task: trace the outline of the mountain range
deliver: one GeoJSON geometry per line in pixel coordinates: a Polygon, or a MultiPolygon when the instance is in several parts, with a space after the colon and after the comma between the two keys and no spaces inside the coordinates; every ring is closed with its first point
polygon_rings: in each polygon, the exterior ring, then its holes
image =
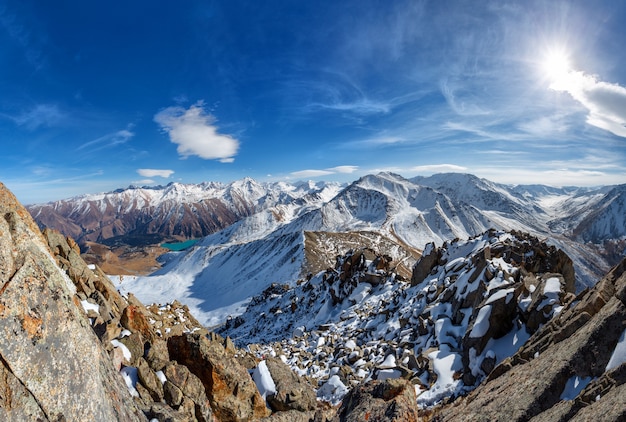
{"type": "Polygon", "coordinates": [[[625,201],[626,185],[593,188],[571,187],[558,188],[540,185],[502,185],[467,174],[451,173],[408,179],[390,172],[363,177],[347,185],[332,183],[260,183],[248,178],[227,184],[209,183],[190,185],[172,183],[164,187],[150,188],[133,187],[104,194],[82,196],[52,203],[28,206],[29,210],[40,226],[52,227],[77,238],[79,243],[89,240],[142,244],[163,240],[202,237],[191,250],[166,255],[159,270],[148,276],[124,277],[120,289],[133,292],[147,302],[165,302],[174,298],[188,304],[204,324],[221,324],[227,316],[242,313],[250,298],[274,282],[290,284],[333,265],[335,256],[357,245],[366,245],[386,251],[409,269],[429,241],[439,246],[455,238],[466,239],[491,229],[523,231],[541,238],[565,251],[574,261],[577,291],[591,286],[623,255],[626,244],[625,201]]]}
{"type": "MultiPolygon", "coordinates": [[[[30,215],[0,183],[0,252],[0,328],[10,341],[0,342],[0,414],[3,420],[192,420],[333,421],[386,420],[392,421],[503,420],[519,421],[624,420],[625,414],[626,358],[626,259],[591,286],[581,290],[579,268],[584,262],[572,258],[549,236],[537,236],[521,230],[489,228],[480,234],[441,241],[436,238],[418,249],[410,245],[409,215],[432,212],[416,223],[471,220],[445,211],[440,189],[387,174],[366,177],[302,211],[295,206],[290,218],[278,221],[271,209],[254,214],[200,240],[189,250],[164,255],[163,268],[153,276],[122,281],[81,260],[78,244],[48,227],[41,234],[30,215]],[[195,319],[195,309],[202,320],[221,322],[210,332],[195,319]],[[145,307],[131,291],[151,302],[151,294],[160,302],[145,307]],[[434,199],[429,208],[416,209],[415,203],[434,199]],[[191,307],[173,300],[181,292],[191,307]],[[381,218],[380,209],[395,211],[381,218]]],[[[599,219],[598,227],[618,231],[620,219],[605,216],[620,206],[620,197],[612,187],[599,195],[598,206],[584,215],[545,219],[547,226],[561,227],[599,219]]],[[[509,221],[499,210],[522,217],[528,212],[515,201],[489,194],[487,201],[459,186],[467,196],[454,210],[498,205],[476,213],[493,221],[509,221]]],[[[555,197],[530,195],[534,202],[551,204],[563,200],[583,210],[591,209],[572,192],[555,197]]],[[[590,246],[563,235],[573,245],[590,246]]],[[[522,188],[522,199],[532,189],[522,188]]]]}

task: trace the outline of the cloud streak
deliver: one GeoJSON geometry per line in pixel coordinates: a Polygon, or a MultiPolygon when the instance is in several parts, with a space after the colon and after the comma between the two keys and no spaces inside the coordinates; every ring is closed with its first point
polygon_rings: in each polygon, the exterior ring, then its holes
{"type": "Polygon", "coordinates": [[[137,169],[137,173],[141,176],[148,178],[156,177],[169,178],[174,172],[173,170],[163,169],[137,169]]]}
{"type": "Polygon", "coordinates": [[[452,164],[434,164],[432,165],[425,165],[412,167],[409,171],[420,173],[431,173],[429,174],[448,172],[466,172],[469,168],[452,164]]]}
{"type": "Polygon", "coordinates": [[[310,169],[292,172],[291,175],[298,178],[303,177],[312,178],[325,176],[333,174],[352,174],[358,170],[358,166],[345,165],[324,169],[310,169]]]}
{"type": "Polygon", "coordinates": [[[119,131],[105,135],[96,139],[87,142],[81,145],[77,149],[78,151],[88,149],[95,151],[116,146],[127,143],[131,139],[134,137],[134,133],[127,129],[124,129],[119,131]]]}
{"type": "Polygon", "coordinates": [[[31,109],[22,113],[17,116],[9,117],[18,125],[32,131],[42,127],[52,127],[61,124],[68,117],[55,104],[38,104],[31,109]]]}
{"type": "Polygon", "coordinates": [[[586,120],[588,124],[610,132],[621,137],[626,137],[626,88],[619,85],[600,81],[595,76],[579,71],[571,71],[550,85],[550,89],[560,92],[566,92],[587,109],[589,113],[586,120]]]}
{"type": "Polygon", "coordinates": [[[169,136],[171,142],[178,145],[177,152],[183,158],[197,156],[203,159],[218,160],[225,163],[233,162],[240,145],[238,140],[229,135],[218,134],[218,129],[215,125],[216,118],[204,109],[204,103],[200,101],[186,109],[180,106],[174,106],[163,109],[154,116],[154,120],[169,136]]]}

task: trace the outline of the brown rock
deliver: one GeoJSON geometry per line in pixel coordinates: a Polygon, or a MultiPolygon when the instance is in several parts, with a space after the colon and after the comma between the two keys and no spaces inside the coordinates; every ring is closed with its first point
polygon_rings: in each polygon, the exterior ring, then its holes
{"type": "Polygon", "coordinates": [[[167,403],[171,406],[176,409],[181,405],[183,398],[183,393],[181,389],[168,380],[167,379],[163,386],[164,392],[164,398],[167,403]]]}
{"type": "Polygon", "coordinates": [[[168,347],[171,358],[184,365],[202,381],[212,408],[217,418],[222,421],[250,421],[269,415],[269,410],[246,369],[241,366],[234,357],[228,354],[221,343],[209,341],[206,337],[195,334],[188,334],[181,336],[168,338],[168,347]]]}
{"type": "Polygon", "coordinates": [[[315,410],[317,404],[316,395],[312,387],[302,378],[297,376],[287,365],[277,358],[270,357],[266,359],[266,364],[276,387],[276,393],[268,396],[267,401],[273,411],[281,411],[292,410],[304,411],[315,410]]]}
{"type": "Polygon", "coordinates": [[[412,384],[405,380],[399,379],[389,379],[384,381],[373,381],[358,386],[351,390],[344,399],[338,414],[341,422],[379,421],[418,422],[418,417],[415,390],[412,384]]]}
{"type": "Polygon", "coordinates": [[[434,245],[434,243],[428,243],[425,248],[425,252],[430,251],[426,255],[422,255],[419,261],[418,260],[414,267],[410,285],[415,286],[421,283],[428,275],[437,264],[441,257],[441,250],[434,245]]]}
{"type": "Polygon", "coordinates": [[[145,339],[151,340],[156,336],[146,317],[139,306],[133,305],[128,305],[122,312],[120,320],[123,327],[133,332],[140,332],[145,339]]]}
{"type": "Polygon", "coordinates": [[[496,367],[488,379],[465,398],[460,399],[436,413],[437,420],[507,420],[511,421],[588,420],[617,421],[624,420],[626,406],[623,386],[626,382],[626,365],[622,365],[607,374],[605,369],[619,337],[625,329],[626,305],[615,294],[626,286],[626,260],[615,268],[591,290],[583,295],[577,305],[564,310],[543,327],[512,357],[496,367]],[[584,389],[572,403],[560,401],[560,397],[568,380],[574,376],[597,378],[584,389]]]}
{"type": "Polygon", "coordinates": [[[137,361],[137,370],[139,382],[147,389],[149,393],[153,400],[157,402],[163,400],[164,396],[163,386],[161,382],[154,371],[149,367],[148,363],[144,359],[140,357],[137,361]]]}

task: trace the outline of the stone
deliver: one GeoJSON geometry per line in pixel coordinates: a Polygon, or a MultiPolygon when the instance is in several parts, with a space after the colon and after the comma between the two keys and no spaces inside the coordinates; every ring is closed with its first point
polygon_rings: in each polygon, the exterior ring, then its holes
{"type": "Polygon", "coordinates": [[[137,359],[136,364],[137,372],[139,381],[148,391],[153,400],[156,402],[163,400],[164,396],[163,386],[161,382],[154,371],[150,368],[146,360],[141,357],[137,359]]]}
{"type": "Polygon", "coordinates": [[[496,420],[504,418],[511,421],[591,420],[616,421],[624,420],[626,405],[624,397],[624,386],[626,382],[626,364],[622,365],[609,372],[605,370],[613,350],[625,328],[626,314],[626,305],[616,294],[626,287],[626,259],[591,289],[580,296],[578,303],[565,309],[533,335],[517,353],[497,366],[485,382],[467,396],[436,410],[433,419],[442,421],[465,420],[496,420]],[[573,401],[561,401],[560,396],[568,380],[574,376],[595,378],[573,401]]]}
{"type": "Polygon", "coordinates": [[[283,411],[292,410],[305,411],[314,410],[317,405],[316,394],[312,387],[299,377],[284,363],[279,358],[267,357],[266,364],[276,387],[276,393],[267,396],[267,401],[273,411],[283,411]]]}
{"type": "Polygon", "coordinates": [[[218,342],[211,342],[208,338],[195,334],[187,334],[181,336],[169,337],[168,342],[168,349],[171,358],[184,365],[201,380],[215,415],[221,421],[249,421],[268,416],[269,412],[248,371],[238,363],[234,357],[228,354],[222,344],[218,342]]]}
{"type": "Polygon", "coordinates": [[[372,381],[355,387],[346,395],[338,412],[339,420],[343,422],[379,421],[415,422],[419,421],[416,403],[415,389],[411,383],[402,379],[390,379],[382,381],[372,381]]]}
{"type": "Polygon", "coordinates": [[[152,342],[147,344],[147,353],[145,353],[146,359],[150,366],[154,371],[158,371],[163,369],[170,360],[166,341],[162,339],[158,338],[153,338],[152,342]]]}
{"type": "Polygon", "coordinates": [[[416,263],[413,269],[413,272],[411,280],[411,286],[415,286],[421,283],[438,263],[441,257],[441,250],[435,246],[432,242],[426,245],[421,258],[416,263]]]}
{"type": "Polygon", "coordinates": [[[181,405],[183,398],[183,393],[181,389],[174,384],[168,380],[163,384],[164,396],[165,401],[171,406],[176,409],[181,405]]]}
{"type": "Polygon", "coordinates": [[[135,305],[128,305],[122,312],[120,320],[123,327],[133,332],[138,332],[142,334],[143,338],[151,340],[156,336],[146,317],[139,306],[135,305]]]}

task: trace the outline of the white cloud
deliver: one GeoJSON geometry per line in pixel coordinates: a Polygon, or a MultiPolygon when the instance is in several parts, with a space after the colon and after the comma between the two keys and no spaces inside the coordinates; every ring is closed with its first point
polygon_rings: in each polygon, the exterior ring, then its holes
{"type": "Polygon", "coordinates": [[[580,71],[571,71],[549,86],[553,90],[568,93],[588,110],[587,123],[612,133],[621,137],[626,137],[626,88],[617,84],[613,84],[597,80],[595,76],[586,74],[580,71]]]}
{"type": "Polygon", "coordinates": [[[333,174],[333,171],[308,169],[309,170],[304,170],[292,172],[291,175],[295,177],[319,177],[331,174],[333,174]]]}
{"type": "Polygon", "coordinates": [[[217,159],[223,162],[232,162],[239,148],[239,141],[228,135],[218,134],[218,129],[214,124],[216,118],[204,110],[204,103],[201,101],[187,108],[174,106],[163,109],[154,116],[154,120],[169,136],[172,143],[178,144],[177,151],[181,157],[186,158],[194,155],[204,159],[217,159]]]}
{"type": "Polygon", "coordinates": [[[301,178],[304,177],[319,177],[338,173],[345,174],[349,174],[353,173],[357,171],[359,167],[350,165],[346,165],[342,166],[337,166],[332,168],[322,169],[310,169],[292,172],[291,174],[292,176],[301,178]]]}
{"type": "Polygon", "coordinates": [[[155,182],[154,180],[150,179],[143,179],[141,180],[133,181],[132,184],[136,186],[141,186],[154,184],[155,182]]]}
{"type": "Polygon", "coordinates": [[[329,171],[336,173],[340,173],[349,174],[353,173],[358,170],[358,166],[354,166],[346,165],[344,166],[339,166],[327,169],[329,171]]]}
{"type": "Polygon", "coordinates": [[[147,178],[156,177],[169,178],[174,172],[173,170],[159,169],[138,169],[137,172],[140,175],[147,178]]]}
{"type": "Polygon", "coordinates": [[[411,171],[419,173],[431,173],[452,172],[463,172],[469,169],[465,167],[452,164],[435,164],[433,165],[425,165],[412,167],[410,170],[411,171]]]}

